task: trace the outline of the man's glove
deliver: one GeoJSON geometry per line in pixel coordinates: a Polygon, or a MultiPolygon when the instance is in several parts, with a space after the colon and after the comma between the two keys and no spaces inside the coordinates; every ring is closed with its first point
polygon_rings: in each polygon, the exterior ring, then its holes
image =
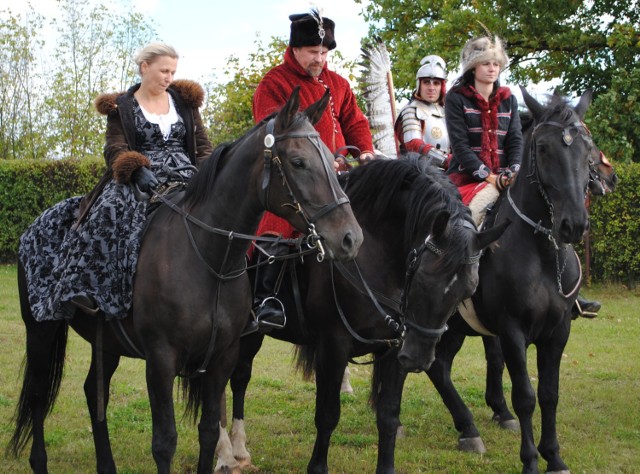
{"type": "Polygon", "coordinates": [[[510,186],[512,182],[515,177],[515,173],[514,173],[509,169],[504,169],[497,174],[496,181],[496,185],[497,189],[501,192],[509,186],[510,186]]]}
{"type": "Polygon", "coordinates": [[[153,172],[149,169],[143,166],[134,171],[131,176],[131,181],[134,186],[138,188],[138,190],[142,192],[147,193],[151,190],[156,188],[159,183],[156,177],[153,172]]]}

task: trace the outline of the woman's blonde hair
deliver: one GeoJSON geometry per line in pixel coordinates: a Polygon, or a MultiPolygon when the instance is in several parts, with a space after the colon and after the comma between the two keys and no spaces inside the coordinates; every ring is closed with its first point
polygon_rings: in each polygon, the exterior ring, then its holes
{"type": "Polygon", "coordinates": [[[171,46],[161,42],[153,42],[141,49],[134,58],[134,61],[138,68],[138,73],[141,74],[141,66],[143,62],[152,63],[157,57],[166,56],[176,59],[179,58],[178,54],[175,49],[171,46]]]}

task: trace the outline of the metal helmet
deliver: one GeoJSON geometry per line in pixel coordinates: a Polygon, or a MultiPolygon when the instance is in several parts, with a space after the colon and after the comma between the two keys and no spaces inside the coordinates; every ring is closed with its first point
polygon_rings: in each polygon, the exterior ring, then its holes
{"type": "Polygon", "coordinates": [[[420,62],[421,66],[416,73],[416,90],[420,91],[420,79],[424,77],[442,79],[440,80],[446,81],[446,63],[440,56],[434,55],[427,55],[420,62]]]}

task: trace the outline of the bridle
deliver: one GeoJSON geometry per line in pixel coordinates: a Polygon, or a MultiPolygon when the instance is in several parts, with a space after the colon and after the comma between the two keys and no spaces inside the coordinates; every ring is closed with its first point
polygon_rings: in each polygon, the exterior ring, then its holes
{"type": "Polygon", "coordinates": [[[266,209],[268,205],[272,163],[276,167],[291,202],[284,205],[294,208],[302,216],[309,231],[309,244],[318,247],[318,253],[317,258],[319,262],[324,261],[325,251],[321,242],[321,237],[316,233],[315,222],[338,207],[349,203],[349,199],[339,187],[336,181],[330,180],[330,174],[334,172],[327,161],[323,156],[323,151],[319,133],[315,130],[311,132],[292,132],[274,136],[275,118],[271,118],[266,124],[266,134],[264,138],[264,168],[262,184],[263,200],[262,204],[266,209]],[[276,143],[290,139],[298,139],[304,137],[312,143],[318,152],[333,196],[333,202],[325,204],[312,214],[305,210],[296,197],[283,169],[282,162],[275,147],[276,143]]]}
{"type": "MultiPolygon", "coordinates": [[[[535,126],[531,136],[530,151],[530,157],[532,165],[532,172],[528,177],[538,185],[538,189],[548,207],[551,224],[549,228],[543,226],[540,221],[537,223],[524,214],[517,206],[513,200],[510,192],[511,188],[507,188],[507,195],[508,201],[516,214],[525,222],[529,225],[534,228],[534,234],[539,232],[547,236],[554,249],[556,258],[556,273],[558,289],[559,294],[566,298],[568,298],[577,291],[581,283],[581,275],[576,285],[569,293],[564,293],[562,287],[561,278],[566,266],[566,257],[560,263],[560,246],[555,238],[553,234],[554,216],[554,208],[544,188],[540,175],[536,157],[536,145],[535,134],[544,126],[554,127],[562,130],[562,140],[565,146],[569,147],[574,143],[575,138],[570,131],[574,129],[578,130],[578,136],[586,142],[588,146],[588,150],[587,154],[590,173],[593,168],[592,150],[594,146],[590,132],[586,126],[582,121],[575,121],[568,125],[553,121],[544,121],[535,126]]],[[[584,191],[585,197],[587,191],[588,183],[586,183],[584,191]]]]}
{"type": "MultiPolygon", "coordinates": [[[[407,327],[418,332],[422,337],[437,339],[449,328],[446,324],[436,329],[423,327],[406,317],[407,299],[408,292],[423,255],[428,251],[439,257],[445,255],[445,250],[434,243],[433,235],[429,234],[419,246],[410,251],[407,260],[404,289],[399,304],[382,295],[378,295],[368,286],[355,261],[353,262],[357,271],[357,276],[353,275],[345,266],[339,263],[335,263],[342,275],[363,294],[369,297],[377,311],[383,318],[386,324],[394,331],[401,335],[396,339],[366,339],[357,334],[348,321],[338,302],[333,275],[333,261],[331,268],[331,278],[335,303],[343,323],[353,338],[362,343],[371,344],[384,344],[390,347],[402,347],[407,327]],[[396,317],[390,316],[377,299],[385,300],[387,306],[397,305],[399,309],[396,317]]],[[[482,251],[477,254],[469,257],[464,260],[463,264],[470,265],[477,264],[482,256],[482,251]]],[[[475,226],[471,221],[463,220],[462,224],[455,224],[475,230],[475,226]]]]}
{"type": "MultiPolygon", "coordinates": [[[[408,302],[407,297],[414,277],[418,268],[423,255],[427,250],[435,255],[440,257],[444,255],[445,251],[434,243],[432,235],[430,233],[419,247],[410,251],[407,261],[408,261],[405,279],[405,286],[402,295],[400,308],[404,319],[403,324],[415,330],[425,337],[438,338],[449,328],[446,324],[442,327],[438,329],[433,329],[421,327],[413,321],[407,319],[405,315],[408,302]]],[[[479,263],[483,253],[481,250],[475,255],[466,258],[463,262],[464,265],[473,265],[479,263]]],[[[476,230],[475,224],[465,219],[459,224],[455,224],[469,229],[476,230]]]]}
{"type": "MultiPolygon", "coordinates": [[[[321,236],[317,234],[314,224],[318,219],[344,204],[348,204],[349,200],[336,183],[331,181],[329,173],[333,173],[323,156],[319,134],[315,130],[310,132],[293,132],[280,135],[273,135],[275,118],[270,118],[266,126],[266,134],[264,138],[264,168],[262,184],[262,204],[266,209],[271,179],[271,168],[274,163],[281,178],[291,202],[284,205],[293,207],[303,218],[310,232],[303,239],[308,249],[307,251],[301,251],[299,255],[317,251],[316,257],[319,262],[323,261],[326,255],[321,236]],[[296,197],[294,192],[288,181],[278,154],[274,147],[277,142],[299,138],[306,138],[310,140],[318,151],[333,195],[333,202],[324,205],[316,212],[310,215],[303,207],[296,197]]],[[[220,280],[230,280],[241,276],[248,270],[246,264],[242,268],[223,273],[212,268],[201,253],[198,247],[189,224],[190,223],[208,232],[227,237],[228,244],[224,259],[220,266],[221,269],[225,267],[230,251],[230,247],[234,239],[239,239],[253,241],[286,241],[278,238],[245,234],[213,227],[198,219],[163,195],[152,191],[153,196],[175,212],[181,215],[192,247],[198,257],[213,275],[220,280]]],[[[285,242],[295,243],[297,247],[301,247],[299,239],[289,239],[285,242]]]]}

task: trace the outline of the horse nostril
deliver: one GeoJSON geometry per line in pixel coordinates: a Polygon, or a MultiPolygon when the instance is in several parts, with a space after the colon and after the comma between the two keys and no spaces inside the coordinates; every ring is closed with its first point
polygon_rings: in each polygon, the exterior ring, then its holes
{"type": "Polygon", "coordinates": [[[355,240],[353,236],[353,233],[349,231],[345,235],[342,242],[342,247],[344,251],[350,252],[354,249],[355,245],[355,240]]]}

